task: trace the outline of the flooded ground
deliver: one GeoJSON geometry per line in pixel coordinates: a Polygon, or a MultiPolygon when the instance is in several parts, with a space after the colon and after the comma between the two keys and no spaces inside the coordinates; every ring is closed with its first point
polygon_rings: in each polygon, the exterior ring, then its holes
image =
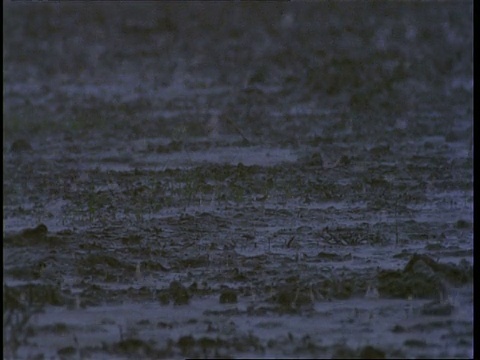
{"type": "Polygon", "coordinates": [[[9,359],[252,358],[473,358],[473,118],[472,3],[321,3],[296,4],[112,3],[4,3],[4,140],[3,144],[4,357],[9,359]]]}

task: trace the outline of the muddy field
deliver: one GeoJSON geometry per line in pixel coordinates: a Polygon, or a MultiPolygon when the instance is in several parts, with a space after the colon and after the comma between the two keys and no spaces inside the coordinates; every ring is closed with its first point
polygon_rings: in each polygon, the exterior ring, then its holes
{"type": "Polygon", "coordinates": [[[473,22],[473,1],[430,3],[363,2],[255,3],[4,3],[3,280],[4,357],[8,359],[78,359],[237,358],[473,358],[473,22]]]}

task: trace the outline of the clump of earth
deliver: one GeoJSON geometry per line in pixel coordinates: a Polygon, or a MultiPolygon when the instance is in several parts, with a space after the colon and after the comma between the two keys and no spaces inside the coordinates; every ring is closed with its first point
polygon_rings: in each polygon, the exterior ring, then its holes
{"type": "Polygon", "coordinates": [[[450,3],[170,3],[107,3],[12,3],[4,3],[4,134],[3,149],[4,357],[9,359],[84,358],[282,358],[473,358],[473,111],[472,2],[450,3]]]}

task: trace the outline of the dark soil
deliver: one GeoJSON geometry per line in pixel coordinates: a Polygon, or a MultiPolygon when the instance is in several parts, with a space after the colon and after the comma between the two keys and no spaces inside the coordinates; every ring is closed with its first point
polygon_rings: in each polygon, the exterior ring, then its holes
{"type": "Polygon", "coordinates": [[[4,2],[4,189],[4,357],[13,359],[241,357],[246,358],[464,358],[473,357],[473,53],[473,2],[428,2],[188,3],[40,3],[4,2]]]}

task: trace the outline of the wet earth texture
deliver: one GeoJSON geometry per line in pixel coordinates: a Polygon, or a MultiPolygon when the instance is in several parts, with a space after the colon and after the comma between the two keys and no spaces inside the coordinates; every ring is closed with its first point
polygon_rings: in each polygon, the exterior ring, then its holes
{"type": "Polygon", "coordinates": [[[160,3],[32,3],[4,2],[3,279],[4,358],[11,359],[144,359],[199,357],[285,358],[464,358],[473,357],[473,60],[472,1],[456,2],[160,3]]]}

